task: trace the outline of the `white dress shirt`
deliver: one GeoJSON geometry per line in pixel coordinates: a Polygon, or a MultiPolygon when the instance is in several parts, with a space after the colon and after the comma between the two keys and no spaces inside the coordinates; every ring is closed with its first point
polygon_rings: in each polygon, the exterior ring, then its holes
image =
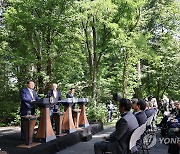
{"type": "Polygon", "coordinates": [[[29,91],[31,95],[32,99],[33,100],[34,100],[33,91],[32,89],[28,88],[29,91]]]}
{"type": "Polygon", "coordinates": [[[53,90],[54,99],[55,98],[57,97],[57,90],[53,90]]]}

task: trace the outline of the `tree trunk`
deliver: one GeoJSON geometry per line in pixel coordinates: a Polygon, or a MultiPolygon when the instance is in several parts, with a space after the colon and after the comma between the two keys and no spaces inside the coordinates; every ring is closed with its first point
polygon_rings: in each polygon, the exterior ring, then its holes
{"type": "Polygon", "coordinates": [[[47,62],[47,76],[49,76],[49,81],[51,81],[52,67],[52,62],[50,57],[48,57],[47,62]]]}
{"type": "Polygon", "coordinates": [[[137,74],[138,78],[137,83],[138,83],[138,87],[137,87],[134,89],[135,93],[134,97],[137,98],[142,98],[141,85],[141,64],[139,59],[137,66],[137,74]]]}
{"type": "Polygon", "coordinates": [[[93,51],[93,71],[92,86],[92,96],[94,103],[95,107],[97,103],[97,66],[98,68],[97,64],[97,60],[96,49],[97,41],[96,43],[97,38],[96,34],[95,21],[93,17],[92,31],[93,37],[92,41],[94,42],[92,42],[93,46],[92,45],[93,49],[92,47],[93,51]]]}
{"type": "Polygon", "coordinates": [[[157,90],[156,97],[158,105],[159,105],[160,95],[160,80],[158,78],[157,83],[157,90]]]}
{"type": "Polygon", "coordinates": [[[166,85],[162,93],[161,98],[163,98],[163,96],[166,91],[169,87],[171,83],[171,81],[170,79],[167,85],[166,85]]]}
{"type": "Polygon", "coordinates": [[[128,57],[128,52],[126,51],[124,51],[124,55],[123,68],[123,73],[122,88],[122,92],[124,99],[126,97],[127,93],[127,71],[128,57]]]}
{"type": "Polygon", "coordinates": [[[49,28],[49,33],[47,35],[47,41],[46,39],[47,47],[47,62],[46,71],[46,75],[49,76],[49,80],[51,81],[52,67],[52,61],[50,55],[50,51],[51,39],[51,35],[50,30],[49,28]]]}
{"type": "MultiPolygon", "coordinates": [[[[147,80],[148,78],[147,84],[147,88],[149,95],[151,95],[151,91],[150,82],[150,77],[149,72],[147,74],[147,80]]],[[[149,71],[149,68],[147,68],[147,72],[148,70],[149,71]]]]}
{"type": "Polygon", "coordinates": [[[44,87],[43,81],[44,77],[41,75],[42,69],[42,67],[41,62],[38,62],[37,65],[37,73],[39,74],[37,78],[38,78],[38,91],[39,93],[43,93],[43,88],[44,90],[43,85],[44,87]]]}

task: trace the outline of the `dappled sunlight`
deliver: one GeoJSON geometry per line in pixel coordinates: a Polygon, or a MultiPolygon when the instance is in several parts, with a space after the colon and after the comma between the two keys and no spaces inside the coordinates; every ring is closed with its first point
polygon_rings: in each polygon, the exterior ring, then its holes
{"type": "Polygon", "coordinates": [[[113,133],[111,132],[106,132],[108,133],[98,134],[93,135],[92,139],[93,138],[101,138],[109,136],[110,133],[113,133]]]}

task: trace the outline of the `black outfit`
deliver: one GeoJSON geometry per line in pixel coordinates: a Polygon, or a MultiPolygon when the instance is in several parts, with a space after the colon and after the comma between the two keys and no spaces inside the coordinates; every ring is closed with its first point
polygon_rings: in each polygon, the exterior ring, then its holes
{"type": "Polygon", "coordinates": [[[94,145],[95,154],[101,154],[104,152],[109,151],[113,153],[111,154],[128,154],[129,152],[129,148],[128,150],[130,138],[132,133],[139,125],[136,118],[131,112],[126,112],[128,113],[123,114],[121,119],[116,123],[116,129],[107,139],[107,141],[96,142],[94,145]]]}
{"type": "MultiPolygon", "coordinates": [[[[66,96],[66,98],[74,98],[75,96],[70,93],[69,92],[66,96]]],[[[73,104],[72,107],[72,109],[75,109],[75,104],[73,104]]]]}
{"type": "Polygon", "coordinates": [[[145,123],[146,123],[147,119],[147,117],[144,111],[141,111],[136,113],[135,111],[134,114],[138,122],[139,126],[140,126],[145,123]]]}
{"type": "Polygon", "coordinates": [[[73,95],[69,93],[66,95],[66,98],[74,98],[74,95],[73,95]]]}

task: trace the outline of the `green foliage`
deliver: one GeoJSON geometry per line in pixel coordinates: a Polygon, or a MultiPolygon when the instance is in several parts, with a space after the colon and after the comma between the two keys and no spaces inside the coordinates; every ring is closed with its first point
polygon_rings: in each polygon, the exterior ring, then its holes
{"type": "Polygon", "coordinates": [[[107,122],[107,118],[108,112],[105,104],[100,103],[96,106],[90,105],[86,108],[86,111],[88,119],[94,121],[94,120],[97,121],[95,120],[105,123],[107,122]]]}
{"type": "Polygon", "coordinates": [[[46,95],[52,82],[57,82],[64,98],[70,87],[76,87],[76,97],[88,97],[93,99],[96,103],[89,106],[87,110],[89,118],[104,121],[106,117],[106,110],[101,103],[105,104],[112,98],[112,94],[118,91],[125,97],[131,98],[132,96],[143,97],[152,94],[159,100],[164,94],[173,99],[179,99],[180,94],[179,75],[180,59],[179,51],[180,45],[179,40],[180,36],[179,31],[179,1],[169,0],[158,1],[154,0],[98,0],[94,1],[90,0],[83,0],[79,1],[73,0],[50,0],[46,1],[42,0],[1,0],[0,15],[0,85],[2,90],[0,92],[0,114],[4,116],[0,123],[10,124],[12,120],[12,124],[18,123],[19,119],[18,115],[18,108],[7,105],[19,101],[19,90],[23,87],[28,79],[33,79],[36,84],[36,89],[39,94],[46,95]],[[99,106],[103,106],[104,111],[99,106]]]}
{"type": "Polygon", "coordinates": [[[13,102],[9,100],[10,101],[2,101],[0,104],[0,117],[1,117],[0,121],[0,125],[3,126],[14,124],[17,125],[19,124],[19,103],[15,102],[13,102]]]}

